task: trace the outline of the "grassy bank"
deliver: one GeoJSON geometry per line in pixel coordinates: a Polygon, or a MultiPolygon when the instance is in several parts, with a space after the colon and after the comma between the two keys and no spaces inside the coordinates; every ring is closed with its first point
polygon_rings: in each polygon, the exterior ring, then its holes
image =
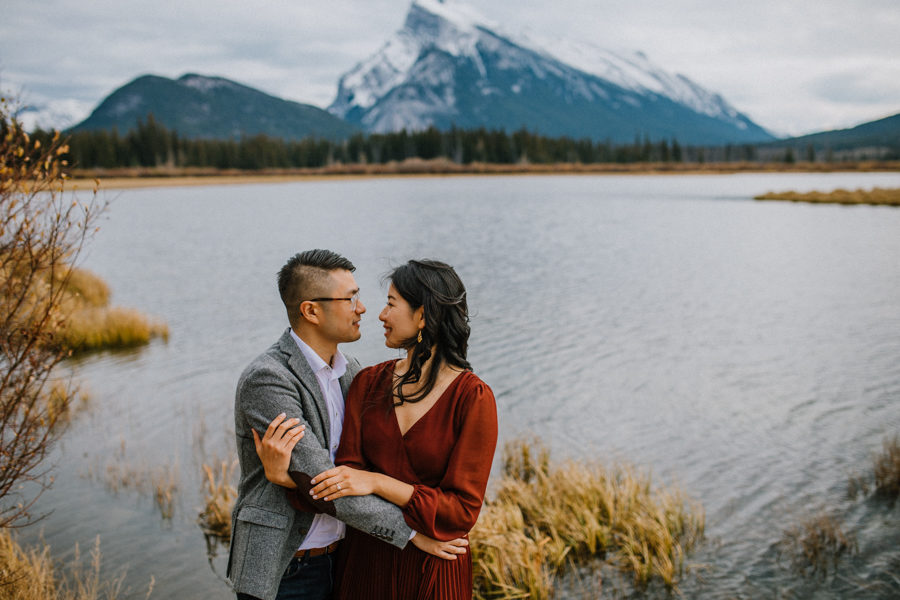
{"type": "MultiPolygon", "coordinates": [[[[0,529],[0,598],[8,600],[111,600],[124,597],[128,591],[123,589],[124,575],[110,580],[101,577],[101,559],[99,537],[90,553],[90,564],[84,567],[77,545],[74,562],[63,571],[50,559],[50,547],[43,543],[36,548],[23,548],[8,529],[0,529]]],[[[152,580],[146,596],[149,596],[153,586],[152,580]]]]}
{"type": "Polygon", "coordinates": [[[105,349],[123,348],[144,345],[157,336],[167,340],[169,332],[166,324],[148,317],[134,309],[109,306],[110,292],[106,283],[96,275],[84,269],[71,269],[67,280],[63,279],[64,288],[60,308],[63,318],[59,333],[54,341],[65,349],[77,352],[105,349]]]}
{"type": "Polygon", "coordinates": [[[705,519],[702,509],[677,488],[653,486],[650,476],[626,465],[607,466],[597,462],[566,462],[552,468],[546,449],[522,442],[514,442],[505,446],[503,474],[494,499],[486,501],[478,522],[471,532],[476,598],[549,598],[553,596],[554,580],[568,568],[600,561],[631,574],[635,585],[640,588],[655,580],[674,590],[684,571],[686,555],[703,537],[705,519]]]}
{"type": "Polygon", "coordinates": [[[481,163],[460,164],[444,159],[408,159],[404,161],[381,164],[336,164],[319,168],[275,169],[250,170],[199,168],[137,168],[73,170],[73,185],[82,189],[93,189],[96,180],[100,181],[101,189],[166,186],[215,185],[247,183],[272,183],[346,177],[484,175],[537,175],[708,174],[791,172],[900,172],[900,161],[870,161],[827,163],[764,163],[748,162],[706,163],[669,162],[615,163],[503,164],[481,163]]]}
{"type": "Polygon", "coordinates": [[[758,200],[771,200],[812,203],[822,203],[852,205],[877,205],[900,206],[900,188],[875,188],[871,190],[858,189],[854,190],[837,189],[830,192],[824,192],[814,191],[806,193],[801,193],[793,191],[779,192],[771,192],[754,197],[758,200]]]}

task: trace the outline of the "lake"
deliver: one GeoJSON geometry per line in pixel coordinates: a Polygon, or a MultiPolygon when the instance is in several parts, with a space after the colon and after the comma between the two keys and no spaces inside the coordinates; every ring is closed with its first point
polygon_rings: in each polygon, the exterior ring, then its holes
{"type": "Polygon", "coordinates": [[[152,576],[155,598],[231,598],[223,578],[227,549],[210,556],[196,517],[203,504],[203,466],[233,457],[233,395],[237,377],[248,362],[277,339],[287,325],[274,275],[289,256],[302,249],[325,246],[353,259],[367,310],[361,341],[342,348],[370,364],[397,355],[384,347],[378,315],[386,294],[380,278],[392,267],[414,257],[438,258],[454,265],[467,286],[472,317],[470,361],[497,396],[501,442],[525,435],[541,439],[554,457],[628,461],[651,472],[658,483],[676,482],[706,508],[707,540],[688,562],[704,565],[700,578],[688,574],[682,588],[687,597],[895,597],[900,591],[900,514],[894,506],[846,495],[849,476],[866,472],[885,438],[900,433],[900,209],[752,201],[754,195],[768,191],[900,186],[900,174],[835,173],[643,176],[555,176],[396,178],[115,191],[103,193],[112,202],[83,264],[111,284],[114,304],[136,308],[167,320],[172,337],[135,351],[93,354],[69,364],[90,395],[53,454],[55,484],[35,506],[47,519],[22,533],[27,542],[43,536],[61,561],[71,560],[77,542],[84,554],[99,534],[106,576],[125,573],[126,597],[144,598],[152,576]],[[858,536],[859,554],[841,563],[838,576],[804,581],[779,564],[776,545],[786,527],[823,510],[830,511],[858,536]],[[151,484],[168,476],[174,488],[174,514],[164,519],[154,503],[151,484]]]}

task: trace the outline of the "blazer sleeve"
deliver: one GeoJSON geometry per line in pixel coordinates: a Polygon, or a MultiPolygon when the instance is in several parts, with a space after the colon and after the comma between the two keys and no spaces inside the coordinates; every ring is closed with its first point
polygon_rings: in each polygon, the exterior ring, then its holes
{"type": "Polygon", "coordinates": [[[437,488],[415,483],[413,495],[403,511],[406,521],[413,529],[426,535],[441,540],[450,540],[467,534],[475,524],[483,502],[497,441],[498,425],[495,399],[489,387],[479,380],[477,384],[470,387],[467,391],[460,417],[459,434],[451,454],[446,472],[437,488]]]}
{"type": "MultiPolygon", "coordinates": [[[[399,508],[375,495],[342,497],[333,501],[313,500],[308,495],[311,478],[324,471],[334,467],[328,448],[324,447],[308,425],[306,434],[294,448],[288,473],[298,486],[297,493],[305,495],[319,511],[335,517],[353,527],[398,547],[403,548],[408,541],[412,530],[406,523],[399,508]]],[[[303,424],[308,424],[310,418],[319,418],[315,415],[300,414],[296,388],[278,369],[271,367],[256,368],[242,380],[238,395],[240,405],[248,426],[259,432],[264,432],[275,417],[283,412],[289,417],[298,417],[303,424]]]]}

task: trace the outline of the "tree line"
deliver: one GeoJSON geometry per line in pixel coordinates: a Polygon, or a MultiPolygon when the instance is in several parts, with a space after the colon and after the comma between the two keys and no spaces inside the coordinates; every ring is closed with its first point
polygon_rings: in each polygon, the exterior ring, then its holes
{"type": "MultiPolygon", "coordinates": [[[[784,161],[815,158],[815,151],[809,149],[801,154],[788,148],[778,152],[764,151],[754,144],[727,145],[715,147],[682,146],[676,139],[652,141],[648,136],[638,136],[630,143],[545,136],[522,129],[509,134],[504,130],[480,128],[439,130],[433,126],[421,131],[408,131],[380,134],[357,134],[343,141],[315,138],[288,140],[262,135],[249,136],[238,139],[189,139],[166,127],[149,115],[132,130],[122,135],[116,130],[78,131],[68,133],[69,163],[78,168],[167,167],[187,167],[252,170],[271,169],[315,168],[338,164],[382,164],[416,158],[424,160],[442,158],[457,164],[485,163],[512,164],[683,162],[784,161]]],[[[53,137],[51,133],[38,130],[33,135],[38,139],[53,137]]]]}

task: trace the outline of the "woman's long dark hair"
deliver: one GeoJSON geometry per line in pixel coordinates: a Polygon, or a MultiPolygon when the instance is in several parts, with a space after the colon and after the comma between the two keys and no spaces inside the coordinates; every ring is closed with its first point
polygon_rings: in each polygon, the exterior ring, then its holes
{"type": "Polygon", "coordinates": [[[439,372],[443,364],[471,371],[471,366],[466,357],[470,330],[465,288],[460,278],[451,266],[439,261],[423,259],[410,261],[392,271],[386,278],[393,284],[396,291],[410,306],[413,311],[424,306],[425,327],[421,332],[421,342],[414,337],[404,341],[402,348],[412,350],[408,367],[405,373],[395,380],[391,390],[393,404],[399,406],[406,402],[419,402],[433,390],[439,372]],[[423,386],[415,393],[407,396],[403,392],[403,385],[419,383],[422,379],[425,364],[432,356],[432,347],[434,347],[434,356],[423,386]]]}

